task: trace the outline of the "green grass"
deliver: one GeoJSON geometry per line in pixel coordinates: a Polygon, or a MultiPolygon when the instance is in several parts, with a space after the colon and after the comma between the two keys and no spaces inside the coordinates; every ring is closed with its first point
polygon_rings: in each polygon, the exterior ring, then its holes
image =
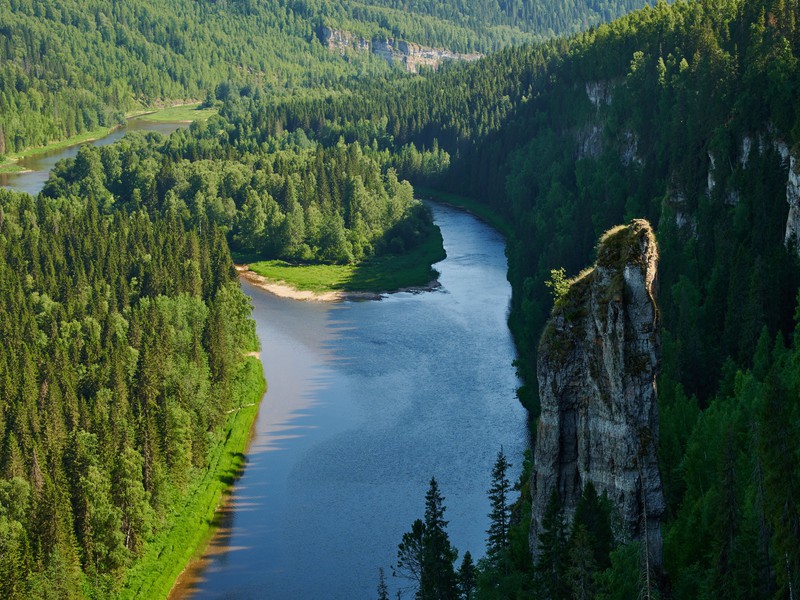
{"type": "Polygon", "coordinates": [[[164,108],[153,112],[145,113],[137,117],[143,120],[162,122],[188,122],[207,119],[218,112],[216,108],[206,109],[199,109],[200,103],[185,105],[164,108]]]}
{"type": "Polygon", "coordinates": [[[473,198],[445,192],[419,186],[415,186],[415,192],[419,197],[454,206],[463,209],[479,218],[495,229],[508,239],[513,236],[513,228],[511,224],[494,209],[484,204],[473,198]]]}
{"type": "Polygon", "coordinates": [[[18,173],[26,170],[22,167],[21,167],[14,162],[9,160],[0,161],[0,174],[9,173],[18,173]]]}
{"type": "Polygon", "coordinates": [[[185,503],[175,508],[168,520],[169,526],[158,534],[156,538],[148,542],[143,555],[126,573],[124,584],[118,596],[122,599],[165,599],[181,572],[191,560],[201,555],[216,530],[216,510],[230,489],[229,480],[240,473],[244,465],[244,454],[261,397],[264,393],[266,386],[260,361],[254,357],[247,357],[241,366],[234,385],[234,396],[242,408],[228,415],[224,431],[224,441],[213,450],[207,471],[194,483],[185,497],[185,503]]]}
{"type": "Polygon", "coordinates": [[[440,230],[436,227],[433,234],[419,246],[407,254],[385,256],[369,259],[355,265],[295,265],[279,260],[262,261],[249,264],[250,269],[258,274],[275,281],[283,282],[299,290],[308,290],[319,293],[334,291],[377,292],[395,291],[403,288],[426,286],[439,275],[431,265],[444,259],[445,254],[440,230]]]}

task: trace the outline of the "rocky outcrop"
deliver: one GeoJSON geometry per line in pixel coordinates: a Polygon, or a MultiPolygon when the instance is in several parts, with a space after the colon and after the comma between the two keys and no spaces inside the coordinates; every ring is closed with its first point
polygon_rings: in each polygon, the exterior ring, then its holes
{"type": "Polygon", "coordinates": [[[323,26],[319,32],[320,42],[330,50],[337,50],[342,53],[349,49],[364,51],[369,50],[369,43],[365,38],[355,36],[349,32],[338,30],[323,26]]]}
{"type": "Polygon", "coordinates": [[[377,56],[389,62],[397,61],[402,63],[408,72],[417,72],[420,66],[426,66],[437,69],[440,64],[446,61],[473,61],[481,58],[482,54],[462,54],[443,49],[430,48],[402,40],[397,40],[390,38],[377,38],[369,42],[348,32],[333,29],[329,27],[322,27],[319,32],[320,42],[330,50],[336,50],[343,53],[348,49],[359,51],[370,51],[377,56]]]}
{"type": "Polygon", "coordinates": [[[624,166],[628,166],[632,164],[642,165],[643,161],[638,153],[638,146],[639,142],[638,137],[635,132],[629,130],[623,131],[622,142],[620,148],[620,161],[624,166]]]}
{"type": "Polygon", "coordinates": [[[612,98],[613,84],[609,81],[596,81],[592,82],[586,82],[585,89],[588,99],[597,110],[603,105],[607,105],[611,104],[612,98]]]}
{"type": "Polygon", "coordinates": [[[786,191],[786,198],[790,208],[789,209],[785,233],[785,244],[788,246],[793,243],[796,251],[800,254],[800,161],[799,163],[793,154],[790,158],[786,191]]]}
{"type": "Polygon", "coordinates": [[[571,520],[585,484],[592,482],[599,494],[606,492],[621,520],[627,536],[645,541],[654,565],[661,563],[661,543],[660,524],[665,508],[657,457],[658,423],[655,381],[658,366],[659,326],[656,299],[657,248],[652,229],[647,221],[638,220],[605,233],[599,244],[597,265],[572,281],[568,293],[557,302],[539,345],[537,371],[542,409],[537,431],[531,489],[533,504],[530,542],[535,561],[539,554],[538,541],[545,509],[553,490],[557,491],[568,524],[571,520]]]}
{"type": "Polygon", "coordinates": [[[716,159],[712,152],[708,150],[707,154],[709,161],[709,166],[707,176],[707,195],[711,196],[716,186],[715,172],[716,168],[716,159]]]}
{"type": "Polygon", "coordinates": [[[678,229],[683,231],[692,237],[696,237],[697,231],[697,227],[696,220],[691,215],[688,208],[687,197],[673,182],[668,188],[665,197],[665,204],[674,211],[675,225],[678,229]]]}
{"type": "Polygon", "coordinates": [[[596,124],[587,124],[584,128],[576,132],[575,138],[576,144],[576,150],[575,155],[576,159],[592,158],[597,159],[601,154],[603,149],[602,130],[600,126],[596,124]]]}

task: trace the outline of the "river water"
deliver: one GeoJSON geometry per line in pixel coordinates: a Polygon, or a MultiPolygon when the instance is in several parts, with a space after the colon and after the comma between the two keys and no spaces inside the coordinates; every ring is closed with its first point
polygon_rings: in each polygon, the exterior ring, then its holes
{"type": "MultiPolygon", "coordinates": [[[[260,407],[244,473],[234,487],[218,533],[202,559],[186,570],[172,598],[357,600],[377,597],[378,567],[384,567],[392,599],[399,589],[405,599],[414,596],[408,582],[390,576],[399,542],[414,520],[424,516],[424,498],[431,476],[436,477],[445,500],[449,536],[462,555],[468,549],[476,561],[484,552],[491,468],[501,445],[513,464],[509,477],[517,480],[527,439],[526,415],[514,395],[518,382],[511,364],[516,354],[505,322],[510,296],[503,240],[494,230],[464,212],[433,204],[435,219],[442,231],[447,257],[439,265],[441,288],[433,292],[392,294],[380,301],[321,304],[282,299],[242,282],[253,302],[268,389],[260,407]]],[[[77,154],[77,146],[19,162],[34,172],[4,176],[0,183],[35,195],[41,190],[55,161],[77,154]]],[[[132,129],[171,132],[181,125],[136,121],[93,144],[108,145],[132,129]]]]}
{"type": "Polygon", "coordinates": [[[435,476],[445,497],[449,536],[461,555],[468,549],[476,561],[484,552],[491,468],[501,445],[513,464],[511,479],[517,480],[527,439],[526,415],[514,395],[518,383],[512,365],[515,354],[506,321],[510,292],[502,237],[469,214],[435,204],[435,220],[441,226],[448,258],[438,265],[442,287],[435,292],[393,294],[378,302],[348,302],[332,305],[285,300],[242,282],[253,301],[268,391],[261,405],[244,475],[236,484],[222,530],[201,562],[189,570],[173,596],[177,598],[374,599],[380,566],[385,569],[392,597],[409,583],[390,576],[399,541],[415,519],[424,517],[424,498],[431,476],[435,476]]]}
{"type": "MultiPolygon", "coordinates": [[[[0,185],[31,194],[35,196],[44,186],[52,169],[59,160],[76,156],[81,145],[77,145],[20,159],[17,164],[28,171],[17,173],[0,174],[0,185]]],[[[124,128],[117,129],[107,136],[97,140],[86,142],[96,146],[108,145],[118,140],[128,132],[133,131],[155,131],[167,135],[181,127],[187,127],[187,123],[148,121],[142,118],[130,119],[124,128]]]]}

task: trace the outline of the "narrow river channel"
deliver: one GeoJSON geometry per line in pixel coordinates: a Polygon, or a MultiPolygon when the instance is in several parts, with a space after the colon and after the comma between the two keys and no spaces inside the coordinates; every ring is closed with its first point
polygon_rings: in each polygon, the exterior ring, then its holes
{"type": "Polygon", "coordinates": [[[467,213],[437,205],[432,208],[443,235],[448,258],[438,265],[442,289],[428,293],[391,295],[378,302],[310,303],[281,299],[243,283],[253,301],[268,389],[261,406],[244,474],[235,487],[223,527],[202,561],[187,571],[173,598],[367,599],[376,597],[379,567],[384,567],[392,596],[410,583],[390,576],[399,541],[415,519],[423,517],[425,493],[431,476],[436,477],[444,494],[450,537],[462,555],[468,549],[476,561],[484,552],[491,468],[501,445],[513,464],[511,479],[517,479],[526,442],[526,415],[515,397],[514,348],[505,322],[510,295],[502,237],[467,213]]]}

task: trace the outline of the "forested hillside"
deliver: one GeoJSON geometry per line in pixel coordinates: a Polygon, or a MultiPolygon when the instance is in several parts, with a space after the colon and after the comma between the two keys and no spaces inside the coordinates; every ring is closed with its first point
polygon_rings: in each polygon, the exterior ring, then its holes
{"type": "Polygon", "coordinates": [[[0,156],[122,122],[124,113],[163,102],[206,98],[224,100],[233,94],[249,95],[256,89],[272,94],[311,89],[328,94],[368,75],[387,75],[395,69],[370,53],[350,52],[344,57],[323,47],[319,38],[322,26],[334,27],[371,39],[396,38],[460,52],[488,52],[504,46],[585,28],[643,5],[637,0],[592,3],[521,2],[494,6],[484,2],[399,4],[378,2],[342,3],[326,0],[232,0],[223,2],[178,0],[151,1],[6,0],[0,4],[0,156]]]}
{"type": "Polygon", "coordinates": [[[248,300],[239,289],[223,234],[219,228],[187,229],[175,218],[151,218],[141,211],[102,216],[93,200],[63,199],[51,201],[0,190],[0,396],[3,405],[0,411],[0,594],[4,598],[64,598],[108,595],[119,587],[124,571],[162,529],[170,525],[171,514],[202,475],[215,448],[224,440],[226,421],[245,398],[240,382],[251,367],[242,352],[258,348],[248,300]]]}
{"type": "MultiPolygon", "coordinates": [[[[552,302],[546,283],[560,266],[573,276],[592,262],[595,239],[609,227],[640,216],[655,224],[661,255],[659,302],[663,326],[662,366],[659,381],[661,466],[668,502],[668,521],[665,531],[665,591],[677,598],[784,597],[800,584],[798,466],[793,458],[800,434],[795,337],[798,271],[796,206],[798,194],[797,143],[800,139],[797,2],[662,3],[576,37],[537,46],[508,49],[473,65],[455,65],[429,78],[387,84],[346,102],[266,101],[260,110],[260,121],[281,128],[305,127],[321,138],[343,134],[346,140],[371,138],[388,149],[412,142],[418,147],[441,147],[452,156],[452,166],[437,185],[478,198],[513,224],[515,234],[509,241],[509,266],[514,295],[510,322],[520,350],[521,399],[536,414],[535,350],[552,302]]],[[[636,569],[635,553],[618,554],[617,571],[595,576],[597,580],[625,582],[624,568],[636,569]]],[[[566,586],[569,545],[556,563],[566,586]]]]}

